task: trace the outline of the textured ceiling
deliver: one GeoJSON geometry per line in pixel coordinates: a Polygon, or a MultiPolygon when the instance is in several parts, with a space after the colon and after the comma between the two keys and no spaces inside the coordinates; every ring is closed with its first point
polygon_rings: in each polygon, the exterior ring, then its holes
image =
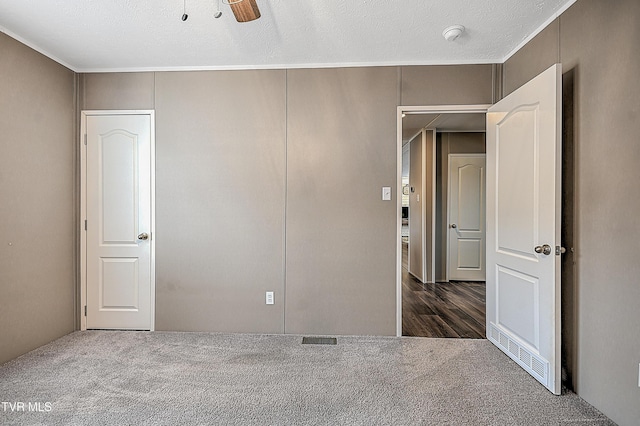
{"type": "Polygon", "coordinates": [[[217,8],[217,0],[186,0],[187,21],[182,22],[183,0],[1,0],[0,5],[0,30],[76,71],[124,71],[182,69],[222,69],[383,65],[407,65],[500,62],[576,0],[256,0],[263,15],[259,20],[247,23],[236,22],[228,5],[221,4],[223,15],[219,20],[212,17],[217,8]],[[464,25],[468,31],[455,42],[447,42],[441,35],[444,28],[454,24],[464,25]]]}

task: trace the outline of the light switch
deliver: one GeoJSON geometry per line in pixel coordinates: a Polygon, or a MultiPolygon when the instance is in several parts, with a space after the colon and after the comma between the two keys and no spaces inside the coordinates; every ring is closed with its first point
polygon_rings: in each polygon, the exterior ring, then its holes
{"type": "Polygon", "coordinates": [[[390,201],[391,199],[391,187],[383,187],[382,190],[382,200],[385,201],[390,201]]]}

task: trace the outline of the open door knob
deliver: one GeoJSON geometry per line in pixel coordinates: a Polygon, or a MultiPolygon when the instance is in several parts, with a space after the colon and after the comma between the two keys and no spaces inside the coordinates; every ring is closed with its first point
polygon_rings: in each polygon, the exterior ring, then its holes
{"type": "Polygon", "coordinates": [[[552,249],[551,248],[548,244],[544,244],[544,245],[535,247],[534,250],[536,253],[541,254],[547,255],[551,254],[552,249]]]}
{"type": "Polygon", "coordinates": [[[451,227],[451,228],[456,229],[457,227],[457,225],[456,224],[452,224],[451,227]]]}
{"type": "Polygon", "coordinates": [[[148,240],[149,236],[147,233],[142,233],[138,235],[138,239],[141,240],[148,240]]]}

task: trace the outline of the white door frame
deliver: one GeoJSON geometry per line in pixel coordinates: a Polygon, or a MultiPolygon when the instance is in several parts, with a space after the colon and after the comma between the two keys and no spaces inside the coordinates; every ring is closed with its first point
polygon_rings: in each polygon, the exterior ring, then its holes
{"type": "Polygon", "coordinates": [[[87,233],[85,227],[85,223],[87,216],[87,157],[86,134],[86,117],[91,116],[126,115],[149,115],[151,124],[150,135],[150,153],[151,157],[150,178],[151,201],[150,254],[151,271],[150,276],[150,301],[151,319],[150,330],[154,332],[155,326],[155,236],[155,122],[155,110],[82,110],[81,115],[81,126],[79,139],[80,147],[81,170],[80,185],[80,219],[78,224],[80,231],[80,296],[79,313],[81,320],[81,331],[87,330],[87,319],[85,315],[87,302],[87,233]]]}
{"type": "MultiPolygon", "coordinates": [[[[420,106],[397,106],[397,149],[396,153],[397,165],[397,172],[396,193],[401,194],[402,188],[402,119],[403,114],[440,114],[463,113],[479,113],[486,114],[490,104],[474,104],[470,105],[442,105],[420,106]]],[[[402,201],[401,197],[397,197],[397,218],[396,257],[396,334],[398,337],[402,336],[402,240],[401,234],[402,220],[402,201]]],[[[432,259],[426,260],[433,265],[435,264],[435,250],[432,250],[432,259]]],[[[433,234],[435,237],[435,219],[431,225],[433,234]]],[[[435,186],[433,192],[435,198],[435,186]]],[[[434,181],[431,185],[435,185],[434,181]]]]}

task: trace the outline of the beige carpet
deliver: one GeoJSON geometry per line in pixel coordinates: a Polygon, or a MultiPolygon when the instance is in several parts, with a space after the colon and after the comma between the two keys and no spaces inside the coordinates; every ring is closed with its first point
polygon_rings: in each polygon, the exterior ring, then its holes
{"type": "Polygon", "coordinates": [[[338,337],[336,345],[301,345],[302,336],[242,335],[191,333],[90,331],[73,333],[0,367],[0,424],[93,425],[331,425],[607,425],[614,424],[571,392],[555,397],[486,340],[405,338],[338,337]],[[23,403],[24,410],[17,410],[18,402],[23,403]]]}

